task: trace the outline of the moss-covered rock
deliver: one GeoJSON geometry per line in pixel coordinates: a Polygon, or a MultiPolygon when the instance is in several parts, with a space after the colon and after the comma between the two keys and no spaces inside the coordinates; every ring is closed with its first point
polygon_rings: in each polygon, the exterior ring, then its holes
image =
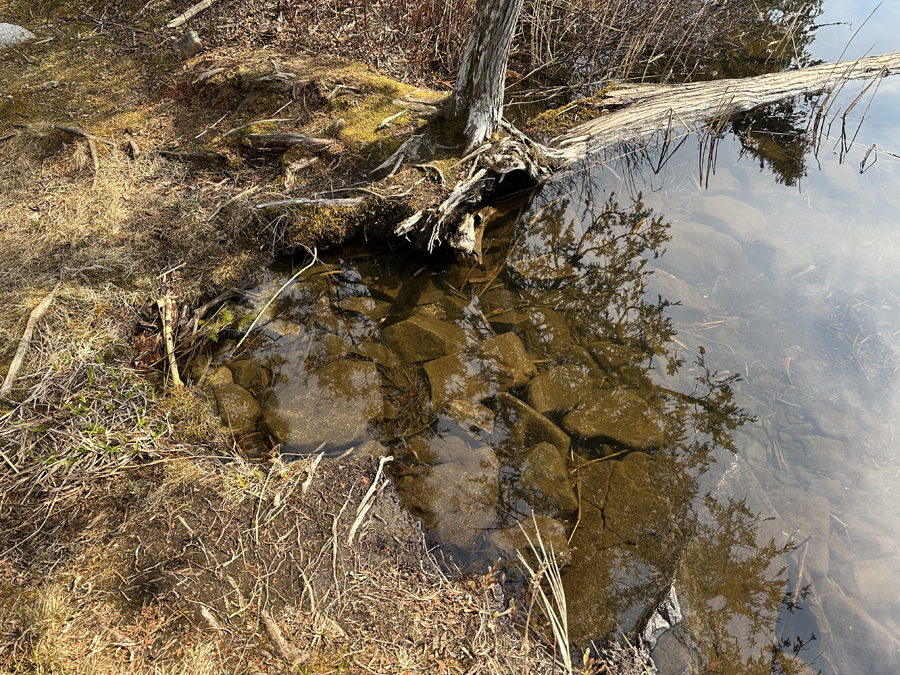
{"type": "Polygon", "coordinates": [[[252,395],[244,388],[234,383],[224,383],[212,387],[223,422],[229,426],[235,434],[242,435],[255,430],[260,414],[260,405],[252,395]]]}

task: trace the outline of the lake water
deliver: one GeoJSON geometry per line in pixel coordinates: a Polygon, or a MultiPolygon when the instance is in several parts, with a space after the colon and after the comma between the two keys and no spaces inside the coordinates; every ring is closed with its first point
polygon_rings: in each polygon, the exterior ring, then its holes
{"type": "MultiPolygon", "coordinates": [[[[674,589],[683,620],[658,636],[653,653],[660,673],[900,673],[900,273],[900,78],[884,79],[857,134],[868,96],[847,117],[848,152],[841,152],[841,111],[860,93],[859,83],[848,84],[817,141],[805,132],[808,105],[799,100],[734,123],[716,139],[693,137],[645,149],[623,148],[541,188],[490,208],[482,260],[432,258],[377,243],[353,242],[301,275],[264,314],[267,342],[254,355],[264,367],[254,384],[264,405],[260,425],[290,452],[394,454],[394,479],[405,503],[418,515],[448,566],[481,571],[499,557],[514,579],[515,550],[524,544],[518,525],[536,514],[539,529],[562,561],[571,639],[580,645],[611,632],[638,629],[674,589]]],[[[896,49],[900,9],[886,3],[855,40],[846,57],[896,49]]],[[[840,25],[819,28],[807,50],[813,58],[837,59],[852,30],[840,25]]],[[[871,8],[831,0],[817,23],[861,21],[871,8]]],[[[287,261],[260,286],[256,310],[297,270],[287,261]]]]}

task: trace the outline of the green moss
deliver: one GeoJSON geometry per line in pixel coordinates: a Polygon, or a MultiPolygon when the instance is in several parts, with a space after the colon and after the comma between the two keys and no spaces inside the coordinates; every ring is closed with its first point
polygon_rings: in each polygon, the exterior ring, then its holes
{"type": "Polygon", "coordinates": [[[331,207],[310,205],[273,207],[265,210],[262,216],[267,223],[279,217],[287,220],[288,224],[284,247],[288,252],[304,246],[324,248],[354,236],[378,237],[390,234],[397,223],[413,214],[411,207],[404,202],[391,202],[371,196],[355,207],[331,207]]]}

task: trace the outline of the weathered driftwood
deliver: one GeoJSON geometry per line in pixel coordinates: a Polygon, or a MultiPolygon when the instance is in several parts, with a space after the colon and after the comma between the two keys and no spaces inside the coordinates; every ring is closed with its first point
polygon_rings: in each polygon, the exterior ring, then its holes
{"type": "Polygon", "coordinates": [[[159,310],[162,323],[164,341],[172,383],[176,387],[183,387],[184,384],[180,376],[175,353],[175,342],[174,333],[177,320],[177,310],[174,299],[167,293],[157,299],[157,303],[159,310]]]}
{"type": "Polygon", "coordinates": [[[193,160],[203,162],[225,163],[228,159],[224,153],[216,151],[173,151],[161,150],[158,154],[162,156],[168,157],[180,160],[193,160]]]}
{"type": "Polygon", "coordinates": [[[48,308],[60,286],[59,282],[50,293],[32,310],[12,361],[3,384],[0,388],[0,397],[6,397],[11,393],[16,377],[24,362],[24,359],[30,345],[35,327],[48,308]]]}
{"type": "Polygon", "coordinates": [[[336,199],[322,198],[295,198],[256,204],[254,208],[260,210],[271,207],[299,205],[300,206],[346,207],[357,206],[363,202],[363,198],[340,198],[336,199]]]}
{"type": "Polygon", "coordinates": [[[251,143],[266,147],[288,147],[301,145],[314,152],[322,152],[328,149],[333,142],[329,139],[316,138],[300,133],[252,133],[247,136],[251,143]]]}
{"type": "Polygon", "coordinates": [[[882,77],[900,72],[900,52],[786,72],[734,80],[724,80],[683,85],[655,85],[624,87],[613,90],[596,101],[599,116],[552,140],[549,146],[537,143],[507,124],[502,125],[509,135],[499,143],[482,145],[459,163],[471,165],[468,175],[439,206],[419,211],[395,227],[395,234],[422,240],[426,233],[428,250],[442,242],[466,253],[474,253],[477,233],[471,213],[506,175],[517,171],[536,183],[542,182],[563,166],[583,159],[617,143],[636,140],[661,131],[675,134],[679,126],[689,133],[702,129],[712,120],[718,123],[736,114],[801,94],[836,90],[845,82],[853,79],[882,77]],[[599,114],[604,108],[615,108],[611,113],[599,114]]]}
{"type": "Polygon", "coordinates": [[[293,666],[300,666],[309,660],[309,654],[301,652],[291,645],[284,637],[280,629],[274,619],[268,611],[263,609],[260,614],[270,640],[282,659],[293,666]]]}
{"type": "Polygon", "coordinates": [[[679,85],[650,85],[614,89],[597,101],[598,108],[613,107],[614,111],[579,125],[551,141],[549,155],[562,161],[575,161],[619,142],[637,139],[659,131],[681,127],[689,134],[710,119],[720,119],[805,93],[815,93],[830,90],[849,80],[882,77],[900,72],[900,51],[890,54],[816,66],[798,70],[739,79],[720,80],[679,85]]]}
{"type": "Polygon", "coordinates": [[[441,113],[451,120],[465,116],[466,122],[464,133],[467,151],[484,141],[498,128],[501,117],[505,85],[505,74],[512,37],[523,5],[523,0],[477,0],[470,30],[463,58],[452,94],[448,98],[441,113]]]}
{"type": "Polygon", "coordinates": [[[201,12],[205,10],[214,4],[217,0],[202,0],[202,1],[194,5],[184,12],[176,17],[167,24],[166,28],[175,28],[182,25],[201,12]]]}

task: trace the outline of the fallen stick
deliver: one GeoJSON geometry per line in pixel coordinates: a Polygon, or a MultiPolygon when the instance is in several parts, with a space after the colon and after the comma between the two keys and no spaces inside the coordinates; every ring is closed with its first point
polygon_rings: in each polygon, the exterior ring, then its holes
{"type": "Polygon", "coordinates": [[[321,198],[317,199],[309,198],[296,198],[263,203],[254,206],[255,209],[262,209],[279,206],[304,205],[331,207],[350,207],[357,206],[364,201],[362,198],[349,198],[335,199],[321,198]]]}
{"type": "Polygon", "coordinates": [[[35,327],[48,308],[61,284],[57,283],[53,290],[32,310],[23,333],[0,392],[0,397],[7,397],[12,390],[16,377],[24,362],[25,356],[30,345],[35,327]]]}
{"type": "Polygon", "coordinates": [[[81,137],[89,140],[101,142],[108,146],[114,146],[113,142],[109,140],[89,133],[78,127],[63,125],[55,125],[50,125],[53,129],[81,137]]]}
{"type": "Polygon", "coordinates": [[[176,17],[167,24],[166,28],[175,28],[184,24],[198,14],[207,9],[214,4],[217,0],[202,0],[202,1],[194,5],[180,15],[176,17]]]}
{"type": "Polygon", "coordinates": [[[284,637],[274,619],[268,611],[263,609],[260,614],[270,640],[283,660],[292,665],[302,665],[309,659],[309,655],[302,653],[293,647],[284,637]]]}
{"type": "Polygon", "coordinates": [[[163,326],[163,332],[171,378],[174,386],[183,388],[184,384],[180,377],[175,354],[173,318],[172,306],[173,302],[169,294],[164,294],[157,301],[163,326]]]}

